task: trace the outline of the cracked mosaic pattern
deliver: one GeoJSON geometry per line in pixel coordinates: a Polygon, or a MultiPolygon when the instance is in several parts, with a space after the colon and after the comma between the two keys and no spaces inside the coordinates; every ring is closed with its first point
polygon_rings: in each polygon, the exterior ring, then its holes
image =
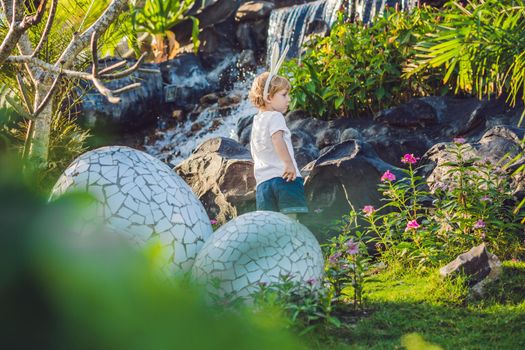
{"type": "Polygon", "coordinates": [[[221,283],[217,294],[223,294],[233,292],[239,296],[247,296],[258,289],[258,284],[262,282],[268,283],[279,282],[281,274],[291,274],[293,279],[305,281],[312,279],[320,281],[322,277],[324,263],[320,246],[313,234],[304,226],[277,212],[258,211],[241,215],[219,228],[206,242],[202,249],[198,254],[192,269],[193,277],[207,281],[218,279],[221,283]]]}
{"type": "Polygon", "coordinates": [[[98,201],[97,210],[110,230],[117,232],[139,245],[156,240],[161,243],[163,249],[164,267],[170,270],[189,271],[198,252],[206,240],[212,233],[211,224],[203,207],[187,184],[173,171],[166,165],[157,159],[143,152],[125,146],[109,146],[90,151],[75,159],[58,180],[53,189],[51,198],[55,198],[66,192],[75,191],[86,191],[94,195],[98,201]]]}

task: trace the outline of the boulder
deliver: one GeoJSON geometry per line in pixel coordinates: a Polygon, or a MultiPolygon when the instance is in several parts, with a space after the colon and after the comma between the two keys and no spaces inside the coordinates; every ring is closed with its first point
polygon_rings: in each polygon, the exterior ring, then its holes
{"type": "Polygon", "coordinates": [[[163,81],[167,84],[165,96],[165,101],[170,103],[174,107],[180,107],[190,109],[194,104],[198,103],[200,98],[208,93],[212,92],[218,88],[218,82],[210,79],[208,73],[204,68],[199,58],[192,54],[182,54],[173,59],[160,64],[163,81]]]}
{"type": "MultiPolygon", "coordinates": [[[[521,142],[525,134],[525,129],[508,126],[496,126],[486,131],[479,141],[467,143],[462,152],[462,158],[466,160],[473,159],[475,164],[480,164],[486,162],[496,164],[507,155],[511,159],[517,157],[516,162],[505,170],[499,168],[499,176],[511,176],[511,184],[514,193],[522,197],[525,190],[525,174],[518,172],[514,175],[511,174],[521,166],[525,165],[525,157],[523,154],[525,147],[521,142]]],[[[456,157],[450,147],[453,147],[453,143],[438,143],[428,150],[422,158],[422,175],[426,177],[431,190],[444,185],[450,186],[454,184],[453,178],[454,174],[449,174],[450,167],[446,165],[449,162],[453,162],[457,161],[456,157]]],[[[494,172],[491,176],[498,175],[494,172]]]]}
{"type": "MultiPolygon", "coordinates": [[[[489,253],[488,252],[484,243],[460,255],[454,260],[440,269],[440,275],[444,278],[449,277],[454,278],[461,274],[466,276],[468,280],[468,284],[471,288],[483,280],[490,274],[493,269],[497,269],[501,264],[497,258],[489,253]]],[[[494,272],[493,279],[495,274],[499,274],[500,273],[494,272]]]]}
{"type": "Polygon", "coordinates": [[[406,153],[412,153],[417,156],[421,156],[434,145],[441,142],[450,142],[456,137],[461,136],[473,139],[481,137],[489,125],[516,125],[519,119],[515,112],[509,112],[504,100],[498,99],[484,100],[480,101],[474,98],[445,97],[429,97],[414,99],[407,103],[379,113],[373,121],[361,118],[348,122],[347,127],[352,127],[360,130],[363,139],[372,145],[381,158],[387,162],[401,167],[400,158],[406,153]]]}
{"type": "Polygon", "coordinates": [[[232,218],[245,212],[255,209],[255,180],[253,172],[253,161],[248,150],[234,140],[220,137],[207,140],[197,147],[191,156],[176,167],[175,171],[186,181],[203,204],[210,218],[215,218],[218,222],[223,224],[232,218]]]}
{"type": "Polygon", "coordinates": [[[384,110],[378,113],[374,118],[377,122],[386,124],[391,126],[404,127],[426,127],[432,125],[436,125],[438,122],[437,114],[434,108],[429,104],[423,100],[419,99],[411,99],[408,103],[384,110]]]}
{"type": "MultiPolygon", "coordinates": [[[[233,18],[240,4],[240,0],[208,0],[203,2],[197,1],[196,2],[193,8],[188,14],[195,16],[199,21],[199,28],[203,30],[221,23],[233,18]]],[[[192,28],[193,23],[191,19],[187,18],[172,28],[171,29],[175,34],[179,42],[184,45],[191,42],[192,28]]],[[[206,47],[206,43],[201,43],[206,47]]]]}
{"type": "Polygon", "coordinates": [[[502,272],[502,264],[498,257],[494,254],[488,252],[488,256],[489,260],[488,261],[490,269],[489,274],[482,280],[471,287],[471,291],[474,295],[481,296],[485,294],[486,285],[497,280],[500,276],[502,272]]]}
{"type": "Polygon", "coordinates": [[[301,172],[307,176],[305,180],[305,192],[312,212],[317,214],[306,217],[304,222],[308,227],[316,222],[329,222],[334,219],[339,219],[344,213],[348,213],[351,205],[357,210],[367,205],[373,205],[377,207],[380,205],[380,197],[377,188],[381,175],[388,169],[401,179],[402,173],[393,166],[381,160],[372,147],[362,141],[354,140],[348,140],[329,148],[323,155],[303,168],[301,172]]]}
{"type": "MultiPolygon", "coordinates": [[[[140,129],[149,124],[153,124],[157,118],[163,111],[162,105],[163,101],[163,89],[161,73],[146,73],[138,71],[129,76],[116,80],[104,82],[108,88],[113,90],[121,88],[132,83],[141,82],[140,87],[120,95],[121,99],[120,103],[111,103],[92,86],[86,87],[87,92],[83,95],[81,107],[80,120],[81,124],[96,131],[105,131],[109,130],[118,131],[135,131],[140,129]]],[[[110,66],[117,62],[114,60],[110,60],[100,65],[102,70],[105,66],[110,66]]],[[[157,64],[143,64],[142,67],[150,69],[158,69],[157,64]]],[[[135,63],[131,61],[129,65],[135,63]]]]}
{"type": "Polygon", "coordinates": [[[245,21],[251,21],[269,17],[270,13],[276,7],[272,2],[264,1],[250,1],[241,5],[238,9],[235,16],[236,21],[242,22],[245,21]]]}
{"type": "Polygon", "coordinates": [[[248,49],[258,53],[266,53],[266,44],[268,28],[268,18],[253,21],[243,22],[239,23],[235,33],[237,41],[239,44],[240,48],[245,50],[248,49]]]}

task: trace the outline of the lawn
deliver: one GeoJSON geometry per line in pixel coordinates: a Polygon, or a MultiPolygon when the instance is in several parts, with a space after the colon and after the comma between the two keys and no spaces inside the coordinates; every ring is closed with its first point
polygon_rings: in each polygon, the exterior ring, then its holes
{"type": "Polygon", "coordinates": [[[419,349],[525,349],[525,268],[525,263],[508,261],[503,263],[503,272],[500,280],[488,286],[484,298],[470,296],[463,283],[441,280],[437,271],[425,274],[409,273],[402,275],[384,272],[369,277],[365,286],[367,301],[364,314],[359,317],[347,317],[344,327],[326,329],[314,334],[310,334],[307,340],[309,345],[315,349],[398,349],[402,348],[419,349]]]}

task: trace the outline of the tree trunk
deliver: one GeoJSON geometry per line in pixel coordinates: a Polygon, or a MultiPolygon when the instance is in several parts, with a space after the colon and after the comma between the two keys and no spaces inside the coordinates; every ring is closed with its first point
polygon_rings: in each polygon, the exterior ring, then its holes
{"type": "MultiPolygon", "coordinates": [[[[46,105],[33,122],[32,132],[30,138],[28,158],[35,162],[35,167],[45,167],[48,160],[50,135],[53,112],[53,98],[46,105]]],[[[50,86],[37,82],[34,105],[34,110],[36,110],[50,89],[50,86]]]]}

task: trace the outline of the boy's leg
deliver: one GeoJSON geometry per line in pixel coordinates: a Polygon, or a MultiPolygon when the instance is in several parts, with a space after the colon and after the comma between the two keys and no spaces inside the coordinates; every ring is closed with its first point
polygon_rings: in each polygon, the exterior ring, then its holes
{"type": "Polygon", "coordinates": [[[256,210],[275,211],[279,211],[276,197],[273,189],[272,182],[275,179],[271,179],[259,184],[256,189],[256,210]]]}
{"type": "Polygon", "coordinates": [[[296,178],[296,181],[288,182],[281,178],[278,184],[276,192],[279,211],[287,215],[291,214],[293,219],[297,220],[297,213],[308,213],[308,209],[305,196],[302,178],[296,178]]]}

